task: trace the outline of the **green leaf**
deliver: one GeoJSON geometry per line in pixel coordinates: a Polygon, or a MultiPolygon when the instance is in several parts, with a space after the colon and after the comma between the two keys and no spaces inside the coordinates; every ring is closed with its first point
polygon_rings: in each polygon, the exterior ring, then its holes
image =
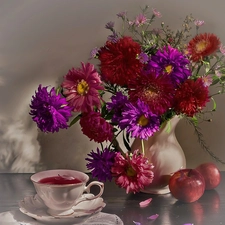
{"type": "Polygon", "coordinates": [[[216,101],[215,102],[214,98],[211,97],[211,99],[213,102],[213,107],[212,111],[215,111],[217,106],[216,101]]]}
{"type": "Polygon", "coordinates": [[[205,64],[205,69],[206,73],[208,73],[210,69],[210,63],[207,61],[203,61],[204,66],[205,64]]]}
{"type": "Polygon", "coordinates": [[[198,120],[196,116],[194,116],[190,119],[195,127],[196,126],[198,125],[198,120]]]}
{"type": "Polygon", "coordinates": [[[80,114],[77,116],[71,121],[69,126],[71,127],[73,125],[81,118],[81,114],[80,114]]]}

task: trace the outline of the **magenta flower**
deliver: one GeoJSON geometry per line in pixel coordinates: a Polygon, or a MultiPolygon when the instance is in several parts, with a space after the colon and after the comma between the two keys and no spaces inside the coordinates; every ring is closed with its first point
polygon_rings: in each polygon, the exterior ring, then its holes
{"type": "Polygon", "coordinates": [[[39,84],[38,91],[35,92],[35,96],[32,96],[32,100],[30,106],[31,109],[29,114],[31,115],[33,120],[37,123],[38,128],[43,132],[50,132],[54,133],[59,131],[59,129],[63,129],[68,128],[68,127],[67,123],[71,115],[71,109],[66,101],[66,99],[59,94],[56,94],[55,88],[53,88],[49,91],[48,92],[48,87],[43,87],[39,84]]]}
{"type": "Polygon", "coordinates": [[[95,107],[100,108],[101,104],[100,103],[101,98],[100,100],[99,90],[103,90],[104,89],[99,75],[92,64],[88,63],[87,64],[81,63],[82,67],[80,68],[73,69],[75,68],[73,68],[65,75],[63,83],[61,85],[63,89],[63,93],[66,97],[66,99],[71,107],[73,108],[73,111],[78,112],[76,111],[87,112],[92,111],[95,107]]]}
{"type": "Polygon", "coordinates": [[[137,151],[136,149],[132,155],[125,154],[127,155],[124,157],[120,154],[122,153],[117,153],[115,157],[115,162],[111,169],[111,171],[115,179],[115,183],[119,186],[126,189],[126,193],[130,193],[131,192],[136,193],[138,192],[146,186],[147,186],[152,182],[154,174],[152,173],[153,166],[143,155],[138,153],[138,149],[137,151]]]}
{"type": "Polygon", "coordinates": [[[106,141],[112,141],[113,135],[113,126],[107,122],[104,118],[102,118],[99,112],[93,112],[95,111],[87,113],[82,114],[80,121],[81,128],[83,133],[84,134],[92,140],[99,143],[106,141]]]}

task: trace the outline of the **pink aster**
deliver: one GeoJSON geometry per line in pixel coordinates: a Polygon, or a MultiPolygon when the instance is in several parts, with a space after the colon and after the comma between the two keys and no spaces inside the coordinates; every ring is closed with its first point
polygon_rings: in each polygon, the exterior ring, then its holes
{"type": "Polygon", "coordinates": [[[202,79],[202,80],[204,87],[209,87],[212,83],[213,80],[211,76],[209,75],[205,75],[207,76],[203,76],[202,79]]]}
{"type": "Polygon", "coordinates": [[[160,12],[153,8],[152,10],[154,15],[159,18],[163,17],[162,16],[160,12]]]}
{"type": "Polygon", "coordinates": [[[95,111],[87,113],[82,114],[80,121],[81,129],[84,135],[85,135],[90,138],[91,142],[93,140],[96,142],[100,143],[106,141],[112,141],[113,135],[113,126],[107,122],[104,118],[102,118],[100,113],[98,112],[93,112],[95,111]]]}
{"type": "Polygon", "coordinates": [[[87,112],[92,111],[94,107],[100,108],[100,99],[99,90],[103,90],[104,89],[99,75],[92,64],[88,63],[87,64],[81,63],[82,68],[73,68],[65,75],[63,83],[61,85],[63,89],[63,94],[65,95],[66,99],[69,104],[73,109],[74,112],[80,111],[83,112],[87,112]]]}
{"type": "Polygon", "coordinates": [[[136,17],[135,21],[135,25],[139,27],[147,23],[147,17],[145,15],[141,14],[140,14],[136,17]]]}
{"type": "Polygon", "coordinates": [[[203,20],[199,20],[197,18],[194,22],[195,26],[199,27],[203,25],[204,25],[204,21],[203,20]]]}
{"type": "Polygon", "coordinates": [[[126,193],[131,193],[131,192],[135,193],[140,191],[142,189],[147,186],[152,182],[154,175],[152,171],[153,167],[153,166],[148,160],[148,159],[141,154],[138,153],[138,150],[135,150],[133,154],[126,154],[125,157],[119,153],[117,153],[115,158],[115,162],[111,169],[112,174],[115,178],[115,183],[119,186],[126,189],[126,193]]]}
{"type": "Polygon", "coordinates": [[[225,54],[225,46],[221,44],[220,47],[220,51],[224,56],[225,54]]]}

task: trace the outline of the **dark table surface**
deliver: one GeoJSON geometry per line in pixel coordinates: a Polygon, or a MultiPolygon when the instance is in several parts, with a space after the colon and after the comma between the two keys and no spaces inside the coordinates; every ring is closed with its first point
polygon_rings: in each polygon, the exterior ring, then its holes
{"type": "MultiPolygon", "coordinates": [[[[225,224],[225,172],[221,172],[222,178],[220,185],[215,190],[206,191],[202,197],[197,201],[193,203],[182,203],[178,201],[169,194],[161,195],[152,195],[143,193],[133,194],[126,194],[124,189],[119,188],[112,182],[108,182],[105,184],[105,188],[103,196],[106,206],[102,211],[108,213],[116,214],[122,219],[125,225],[132,225],[134,221],[140,222],[143,225],[182,225],[186,224],[201,225],[220,225],[225,224]],[[152,197],[152,202],[147,207],[143,208],[139,207],[139,202],[147,199],[152,197]],[[159,216],[156,220],[152,221],[147,220],[147,217],[158,213],[159,216]]],[[[22,174],[0,173],[0,212],[4,212],[18,209],[18,202],[26,196],[34,195],[35,191],[30,179],[31,174],[22,174]]]]}

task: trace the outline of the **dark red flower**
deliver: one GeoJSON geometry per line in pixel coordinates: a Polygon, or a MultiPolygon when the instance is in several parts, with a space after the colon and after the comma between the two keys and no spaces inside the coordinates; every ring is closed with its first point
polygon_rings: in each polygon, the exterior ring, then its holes
{"type": "Polygon", "coordinates": [[[213,34],[207,33],[203,33],[205,34],[200,34],[196,36],[189,42],[188,47],[188,51],[191,56],[191,60],[195,62],[202,60],[203,58],[212,54],[218,49],[219,49],[220,43],[220,41],[218,37],[213,34]]]}
{"type": "Polygon", "coordinates": [[[81,119],[80,118],[80,123],[83,134],[90,138],[90,140],[94,140],[96,142],[100,143],[106,141],[112,141],[113,135],[113,126],[107,122],[104,118],[102,118],[100,113],[96,112],[92,111],[94,112],[87,113],[83,113],[81,119]]]}
{"type": "Polygon", "coordinates": [[[209,101],[209,92],[208,87],[205,87],[203,82],[201,78],[196,79],[198,80],[193,80],[189,79],[184,82],[176,92],[175,97],[175,110],[178,114],[181,113],[185,114],[188,116],[193,117],[196,113],[201,111],[203,107],[205,107],[207,102],[209,101]]]}
{"type": "Polygon", "coordinates": [[[136,103],[139,99],[145,103],[147,105],[148,105],[152,113],[159,115],[165,113],[168,109],[172,107],[173,103],[173,99],[175,91],[174,85],[173,85],[169,76],[165,75],[163,75],[157,76],[155,72],[151,71],[138,77],[130,83],[129,87],[129,91],[130,101],[134,103],[136,103]]]}
{"type": "Polygon", "coordinates": [[[117,84],[122,86],[126,86],[129,81],[135,78],[139,74],[143,67],[143,65],[137,57],[137,55],[141,53],[141,46],[130,37],[124,37],[115,42],[107,42],[105,46],[100,49],[99,54],[99,59],[101,62],[99,66],[101,71],[102,77],[105,81],[109,82],[112,84],[117,84]]]}

